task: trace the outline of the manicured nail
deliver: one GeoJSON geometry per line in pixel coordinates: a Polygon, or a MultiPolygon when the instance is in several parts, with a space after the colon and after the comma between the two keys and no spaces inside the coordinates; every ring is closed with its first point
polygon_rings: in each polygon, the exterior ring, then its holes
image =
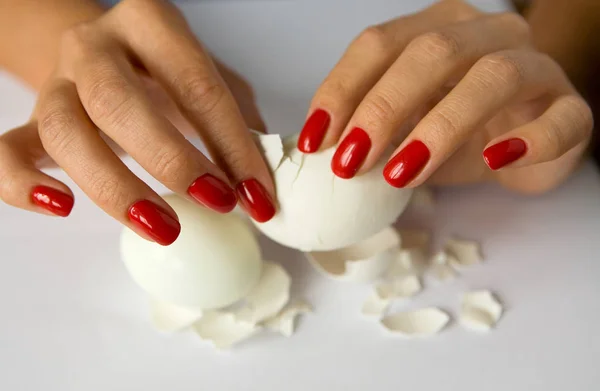
{"type": "Polygon", "coordinates": [[[332,159],[331,166],[333,173],[341,178],[348,179],[353,177],[357,173],[364,161],[371,147],[371,140],[367,133],[362,128],[354,127],[351,131],[343,140],[339,145],[332,159]]]}
{"type": "Polygon", "coordinates": [[[165,210],[161,207],[148,200],[141,200],[133,204],[129,209],[128,213],[130,221],[137,227],[145,233],[157,243],[164,246],[172,244],[178,237],[181,230],[181,226],[177,219],[173,217],[165,210]]]}
{"type": "Polygon", "coordinates": [[[236,190],[242,206],[255,221],[260,222],[265,222],[271,219],[275,214],[275,208],[271,199],[265,188],[255,179],[250,179],[242,182],[237,185],[236,190]]]}
{"type": "Polygon", "coordinates": [[[500,142],[485,149],[483,153],[483,157],[487,165],[493,170],[497,170],[521,158],[527,151],[527,145],[522,139],[516,138],[505,140],[500,142]]]}
{"type": "Polygon", "coordinates": [[[56,215],[63,217],[67,217],[70,213],[74,204],[74,199],[72,196],[50,187],[42,186],[37,186],[32,190],[31,197],[33,203],[49,211],[56,215]]]}
{"type": "Polygon", "coordinates": [[[424,143],[418,140],[411,142],[390,159],[384,168],[383,172],[385,180],[391,185],[395,187],[400,188],[405,186],[418,175],[427,163],[430,157],[430,151],[424,143]]]}
{"type": "Polygon", "coordinates": [[[227,213],[234,209],[237,203],[237,198],[233,189],[220,179],[210,174],[204,174],[195,180],[188,188],[188,194],[201,204],[220,213],[227,213]]]}
{"type": "Polygon", "coordinates": [[[318,150],[323,140],[330,123],[330,115],[325,111],[321,109],[316,109],[306,122],[299,136],[297,146],[299,150],[305,153],[312,153],[318,150]]]}

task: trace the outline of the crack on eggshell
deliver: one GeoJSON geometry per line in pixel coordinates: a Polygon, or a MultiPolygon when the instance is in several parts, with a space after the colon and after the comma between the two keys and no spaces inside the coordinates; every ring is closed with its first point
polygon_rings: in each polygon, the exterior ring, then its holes
{"type": "Polygon", "coordinates": [[[285,154],[283,142],[281,136],[277,134],[262,134],[254,131],[252,132],[254,140],[265,160],[273,172],[276,171],[280,166],[284,160],[285,154]]]}
{"type": "Polygon", "coordinates": [[[304,153],[301,157],[297,172],[291,183],[291,187],[293,190],[294,185],[298,179],[303,166],[305,161],[305,156],[304,153]]]}
{"type": "Polygon", "coordinates": [[[430,336],[438,333],[445,328],[451,318],[446,312],[434,307],[430,307],[417,310],[401,312],[383,318],[380,322],[386,329],[392,332],[401,334],[408,337],[419,337],[430,336]]]}

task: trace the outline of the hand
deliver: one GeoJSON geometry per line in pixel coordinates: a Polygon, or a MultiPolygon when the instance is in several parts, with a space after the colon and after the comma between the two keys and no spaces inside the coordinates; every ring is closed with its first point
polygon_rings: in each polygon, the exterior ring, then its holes
{"type": "Polygon", "coordinates": [[[307,121],[299,139],[298,148],[306,154],[338,144],[332,163],[333,172],[341,178],[350,178],[372,168],[391,143],[401,142],[384,168],[385,179],[394,187],[414,187],[426,182],[434,184],[452,184],[495,179],[509,188],[528,193],[543,192],[560,184],[577,166],[590,139],[593,121],[590,109],[573,87],[559,66],[548,56],[536,51],[529,42],[529,28],[527,22],[515,13],[485,14],[459,0],[442,1],[419,13],[368,28],[354,41],[318,90],[312,102],[307,121]]]}
{"type": "Polygon", "coordinates": [[[250,87],[231,71],[214,62],[194,36],[179,11],[167,2],[156,0],[125,0],[97,20],[76,26],[64,34],[59,62],[54,73],[41,90],[32,118],[26,125],[0,136],[0,197],[7,203],[24,209],[64,216],[69,214],[73,205],[73,194],[66,185],[41,172],[38,167],[48,156],[65,171],[86,194],[107,213],[145,237],[164,245],[172,243],[179,234],[180,227],[175,213],[164,200],[127,168],[106,142],[113,142],[129,154],[146,170],[171,190],[206,207],[225,213],[234,209],[238,198],[252,218],[264,222],[274,215],[273,195],[274,189],[269,171],[251,137],[247,125],[264,127],[255,107],[250,87]],[[215,165],[192,145],[166,117],[170,115],[159,110],[169,106],[186,119],[201,136],[214,159],[215,165]],[[235,98],[243,99],[244,118],[235,98]],[[156,107],[156,100],[164,102],[166,107],[156,107]]]}

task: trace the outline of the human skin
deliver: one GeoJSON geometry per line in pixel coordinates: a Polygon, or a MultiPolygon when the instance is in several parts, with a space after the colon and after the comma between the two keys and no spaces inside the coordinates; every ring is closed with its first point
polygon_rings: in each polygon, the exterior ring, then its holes
{"type": "MultiPolygon", "coordinates": [[[[125,151],[168,188],[193,201],[222,213],[232,210],[237,198],[252,218],[263,222],[275,215],[275,190],[269,173],[246,128],[264,129],[250,86],[237,74],[213,58],[192,33],[182,15],[169,2],[157,0],[125,0],[109,11],[90,0],[0,0],[0,65],[39,91],[36,107],[28,123],[0,136],[0,198],[10,205],[37,212],[67,217],[73,206],[73,192],[64,184],[39,170],[47,160],[60,166],[100,208],[144,237],[164,245],[172,243],[180,232],[176,214],[157,194],[128,170],[118,157],[118,148],[125,151]],[[182,121],[203,138],[213,159],[214,164],[189,144],[173,124],[182,121]]],[[[402,142],[385,170],[386,179],[395,187],[414,187],[423,183],[448,184],[495,180],[509,188],[528,193],[541,193],[557,186],[577,167],[590,141],[593,115],[574,86],[585,85],[591,42],[587,38],[600,12],[591,0],[541,0],[528,13],[529,24],[517,14],[486,15],[459,0],[445,0],[421,12],[364,29],[315,94],[298,147],[307,153],[335,145],[338,151],[331,166],[338,176],[349,178],[370,169],[390,143],[402,142]],[[346,139],[355,127],[363,130],[352,141],[346,139]]]]}

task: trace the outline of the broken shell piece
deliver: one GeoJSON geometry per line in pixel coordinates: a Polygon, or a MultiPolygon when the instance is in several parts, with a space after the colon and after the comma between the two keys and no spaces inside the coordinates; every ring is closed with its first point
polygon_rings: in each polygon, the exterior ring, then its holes
{"type": "Polygon", "coordinates": [[[445,251],[440,251],[432,257],[431,262],[431,271],[434,277],[438,280],[443,281],[455,278],[457,274],[455,270],[451,265],[458,263],[454,255],[449,254],[445,251]]]}
{"type": "Polygon", "coordinates": [[[369,296],[363,305],[361,312],[365,315],[370,316],[381,317],[387,309],[389,305],[391,300],[388,298],[384,299],[380,297],[377,291],[375,291],[369,296]]]}
{"type": "Polygon", "coordinates": [[[212,342],[217,349],[227,349],[240,342],[252,336],[262,328],[250,323],[237,321],[233,313],[214,311],[207,311],[199,321],[194,324],[193,329],[200,338],[212,342]]]}
{"type": "Polygon", "coordinates": [[[461,324],[470,329],[478,331],[488,331],[494,327],[502,315],[503,309],[501,305],[496,298],[490,291],[482,290],[467,293],[463,295],[461,313],[460,318],[461,324]]]}
{"type": "Polygon", "coordinates": [[[443,311],[437,308],[432,307],[417,310],[397,313],[386,317],[380,321],[383,326],[390,331],[402,334],[406,336],[427,336],[435,334],[439,332],[446,326],[450,319],[449,315],[443,311]]]}
{"type": "Polygon", "coordinates": [[[402,242],[402,249],[411,249],[416,248],[420,249],[425,252],[429,246],[430,238],[430,233],[424,230],[407,229],[405,230],[400,230],[399,232],[402,242]]]}
{"type": "Polygon", "coordinates": [[[424,263],[425,256],[422,250],[417,248],[409,249],[408,250],[398,249],[394,258],[385,274],[386,278],[393,279],[404,276],[414,274],[415,271],[421,268],[424,263]]]}
{"type": "Polygon", "coordinates": [[[449,262],[454,266],[460,267],[469,266],[476,264],[481,263],[482,258],[479,245],[477,242],[464,240],[450,239],[445,243],[445,248],[447,252],[455,257],[455,261],[449,262]]]}
{"type": "Polygon", "coordinates": [[[202,317],[203,313],[202,310],[196,309],[190,309],[178,306],[156,299],[150,299],[151,322],[157,330],[165,332],[175,332],[191,326],[195,322],[202,317]]]}
{"type": "Polygon", "coordinates": [[[299,301],[285,307],[280,313],[264,322],[264,326],[270,330],[278,332],[287,337],[289,337],[294,333],[295,327],[295,320],[299,314],[312,312],[312,308],[310,304],[305,301],[299,301]]]}
{"type": "Polygon", "coordinates": [[[414,275],[399,278],[391,282],[380,283],[376,288],[376,293],[381,299],[404,298],[412,297],[413,296],[422,290],[422,286],[418,277],[414,275]]]}
{"type": "Polygon", "coordinates": [[[337,250],[329,251],[307,253],[306,255],[312,265],[325,274],[337,279],[360,282],[368,282],[373,281],[380,277],[388,268],[393,260],[397,255],[397,250],[400,243],[400,239],[396,230],[391,227],[388,227],[378,233],[363,241],[351,246],[337,250]]]}
{"type": "Polygon", "coordinates": [[[275,315],[286,305],[289,300],[289,293],[291,282],[290,277],[284,268],[278,264],[265,261],[260,279],[257,284],[244,300],[246,304],[237,311],[235,313],[236,320],[255,324],[275,315]]]}

